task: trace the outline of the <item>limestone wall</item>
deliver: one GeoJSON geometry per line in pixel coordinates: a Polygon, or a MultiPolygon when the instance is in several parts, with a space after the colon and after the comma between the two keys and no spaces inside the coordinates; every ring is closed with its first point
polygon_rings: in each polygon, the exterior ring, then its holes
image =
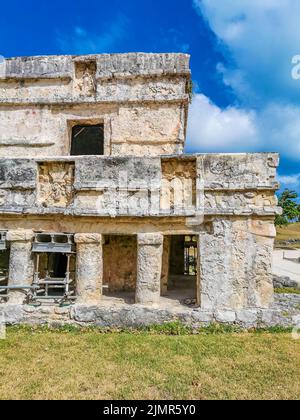
{"type": "Polygon", "coordinates": [[[200,234],[199,243],[200,248],[199,257],[201,291],[200,295],[201,307],[208,310],[213,310],[217,308],[237,310],[247,308],[267,308],[273,303],[272,259],[274,240],[276,233],[273,220],[264,220],[245,218],[229,218],[223,219],[215,218],[212,222],[210,228],[200,234]]]}
{"type": "Polygon", "coordinates": [[[85,157],[49,159],[0,159],[0,214],[21,214],[111,217],[146,217],[181,216],[190,217],[192,223],[200,224],[202,220],[194,218],[209,216],[266,216],[273,217],[278,213],[277,200],[274,193],[278,186],[276,179],[276,169],[279,157],[275,154],[257,154],[237,155],[194,155],[172,156],[168,158],[132,156],[128,157],[85,157]]]}
{"type": "Polygon", "coordinates": [[[116,54],[116,55],[33,57],[18,58],[6,60],[6,71],[0,74],[0,156],[28,157],[65,156],[70,155],[71,128],[75,123],[104,124],[105,155],[152,155],[182,153],[185,139],[190,77],[189,56],[178,54],[116,54]]]}
{"type": "Polygon", "coordinates": [[[0,106],[0,157],[34,157],[69,156],[71,145],[71,127],[76,124],[104,123],[105,155],[153,155],[179,153],[183,153],[185,130],[184,109],[180,104],[170,104],[143,104],[107,105],[99,104],[95,105],[59,106],[38,105],[18,106],[0,106]]]}

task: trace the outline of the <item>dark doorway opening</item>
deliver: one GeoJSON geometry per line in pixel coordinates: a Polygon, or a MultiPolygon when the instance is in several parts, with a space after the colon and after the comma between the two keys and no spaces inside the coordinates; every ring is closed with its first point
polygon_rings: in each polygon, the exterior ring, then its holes
{"type": "Polygon", "coordinates": [[[51,277],[56,278],[65,278],[67,270],[67,256],[63,254],[54,254],[54,253],[49,255],[49,261],[50,273],[51,277]]]}
{"type": "Polygon", "coordinates": [[[7,290],[1,290],[1,286],[7,286],[8,284],[9,263],[9,258],[10,254],[9,249],[5,249],[0,251],[0,297],[7,294],[7,290]]]}
{"type": "Polygon", "coordinates": [[[162,293],[164,297],[179,302],[184,305],[191,306],[198,306],[198,299],[197,297],[199,292],[198,287],[198,240],[197,236],[187,235],[179,235],[166,238],[168,241],[164,250],[165,254],[163,272],[167,276],[162,287],[162,293]],[[169,264],[169,269],[167,269],[166,264],[169,264]]]}
{"type": "Polygon", "coordinates": [[[71,155],[75,156],[90,155],[104,155],[104,124],[99,124],[97,125],[77,125],[72,128],[72,134],[71,155]]]}

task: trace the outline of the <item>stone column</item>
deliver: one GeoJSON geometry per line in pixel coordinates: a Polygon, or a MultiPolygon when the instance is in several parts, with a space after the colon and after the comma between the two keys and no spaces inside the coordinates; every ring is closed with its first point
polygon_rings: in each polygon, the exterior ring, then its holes
{"type": "MultiPolygon", "coordinates": [[[[9,269],[8,286],[31,286],[33,281],[34,269],[32,254],[32,241],[34,237],[34,232],[31,230],[16,230],[14,231],[8,231],[7,236],[7,241],[10,242],[10,252],[9,269]]],[[[27,290],[11,290],[9,293],[9,303],[16,304],[23,304],[27,290]]]]}
{"type": "Polygon", "coordinates": [[[170,251],[171,239],[169,236],[165,236],[167,237],[164,237],[163,248],[162,266],[161,285],[161,291],[162,295],[166,295],[168,290],[169,273],[170,259],[170,251]]]}
{"type": "Polygon", "coordinates": [[[163,245],[163,235],[148,233],[146,234],[138,234],[138,247],[137,270],[136,301],[136,303],[148,305],[149,304],[158,304],[160,299],[162,263],[163,245]]]}
{"type": "Polygon", "coordinates": [[[103,269],[103,259],[102,236],[101,234],[94,234],[75,234],[75,241],[77,250],[76,261],[76,281],[77,303],[84,305],[94,305],[100,302],[102,295],[103,269]]]}

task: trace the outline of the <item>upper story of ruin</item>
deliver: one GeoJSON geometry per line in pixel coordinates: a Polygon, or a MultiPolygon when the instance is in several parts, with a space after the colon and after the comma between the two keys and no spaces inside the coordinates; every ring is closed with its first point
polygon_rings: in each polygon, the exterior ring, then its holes
{"type": "Polygon", "coordinates": [[[230,155],[184,155],[187,115],[191,92],[189,56],[182,54],[135,54],[126,54],[11,58],[0,64],[0,214],[11,216],[35,215],[98,216],[180,216],[193,217],[198,215],[245,216],[273,217],[278,211],[274,192],[277,188],[276,171],[278,163],[278,154],[230,155]]]}
{"type": "Polygon", "coordinates": [[[132,53],[130,54],[111,54],[75,56],[22,57],[6,59],[0,66],[0,157],[31,158],[88,155],[123,156],[153,156],[173,154],[181,154],[184,148],[188,108],[191,92],[191,74],[189,66],[189,56],[184,54],[154,54],[132,53]]]}

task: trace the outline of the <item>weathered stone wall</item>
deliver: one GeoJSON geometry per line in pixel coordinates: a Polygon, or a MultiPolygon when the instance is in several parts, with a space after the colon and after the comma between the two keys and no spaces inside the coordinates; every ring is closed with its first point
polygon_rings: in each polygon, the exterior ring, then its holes
{"type": "Polygon", "coordinates": [[[245,218],[217,218],[212,221],[211,229],[200,233],[200,250],[199,256],[201,295],[200,300],[202,309],[213,310],[217,308],[231,310],[237,310],[247,308],[267,308],[273,303],[272,260],[273,245],[276,234],[273,220],[264,220],[245,218]]]}
{"type": "Polygon", "coordinates": [[[136,236],[105,236],[105,240],[103,248],[103,261],[104,265],[103,284],[108,286],[108,291],[113,292],[118,291],[135,292],[137,272],[137,241],[136,236]]]}
{"type": "Polygon", "coordinates": [[[137,104],[130,105],[110,104],[62,106],[58,105],[0,106],[0,157],[8,157],[12,155],[16,157],[33,157],[70,156],[71,127],[76,124],[89,123],[104,123],[105,155],[153,155],[183,153],[185,126],[184,117],[184,111],[181,105],[175,104],[137,104]]]}
{"type": "Polygon", "coordinates": [[[10,59],[6,60],[6,71],[0,79],[0,156],[65,156],[70,154],[71,126],[77,123],[104,123],[105,155],[152,155],[182,153],[184,146],[189,96],[188,85],[190,79],[189,56],[177,54],[119,54],[76,57],[69,56],[55,57],[33,57],[10,59]]]}
{"type": "Polygon", "coordinates": [[[160,201],[162,210],[170,214],[194,208],[196,205],[197,194],[196,187],[197,170],[196,165],[196,159],[189,158],[183,159],[170,158],[168,159],[163,159],[161,163],[162,169],[161,168],[162,176],[162,183],[160,201]]]}
{"type": "Polygon", "coordinates": [[[274,192],[278,186],[275,177],[278,163],[276,154],[250,154],[248,155],[217,155],[173,156],[169,158],[132,156],[118,157],[81,157],[49,159],[0,159],[0,213],[4,214],[12,211],[18,214],[30,213],[39,214],[57,214],[111,217],[146,216],[160,217],[165,216],[220,216],[274,216],[278,213],[277,202],[274,192]]]}
{"type": "Polygon", "coordinates": [[[259,153],[253,154],[249,153],[247,154],[204,154],[199,156],[197,160],[198,176],[198,182],[206,190],[218,191],[227,190],[236,191],[253,189],[258,190],[278,189],[278,183],[276,180],[276,169],[279,164],[279,155],[275,153],[259,153]]]}
{"type": "Polygon", "coordinates": [[[156,233],[162,233],[165,235],[180,235],[189,234],[194,235],[203,230],[203,225],[193,225],[187,224],[187,218],[183,217],[164,217],[160,218],[146,217],[120,217],[116,218],[110,217],[100,217],[76,216],[66,215],[58,213],[54,215],[27,213],[26,215],[11,212],[5,215],[2,214],[0,220],[0,230],[32,229],[36,232],[57,232],[96,233],[106,235],[136,235],[143,232],[156,233]]]}
{"type": "Polygon", "coordinates": [[[30,206],[34,205],[36,196],[37,164],[34,160],[14,159],[9,159],[0,160],[0,207],[5,208],[18,206],[16,207],[30,206]]]}
{"type": "Polygon", "coordinates": [[[208,311],[200,309],[191,309],[186,307],[174,308],[154,307],[122,304],[110,308],[105,305],[92,306],[86,305],[77,305],[70,307],[61,307],[55,306],[51,307],[36,307],[24,305],[0,304],[0,314],[7,324],[28,324],[35,325],[39,324],[57,327],[68,324],[80,326],[96,326],[100,328],[136,328],[144,326],[155,325],[179,321],[186,325],[194,328],[205,327],[213,323],[230,324],[247,329],[273,327],[277,326],[284,327],[294,327],[299,330],[300,318],[300,295],[276,295],[274,304],[268,309],[252,309],[233,311],[224,310],[208,311]]]}

